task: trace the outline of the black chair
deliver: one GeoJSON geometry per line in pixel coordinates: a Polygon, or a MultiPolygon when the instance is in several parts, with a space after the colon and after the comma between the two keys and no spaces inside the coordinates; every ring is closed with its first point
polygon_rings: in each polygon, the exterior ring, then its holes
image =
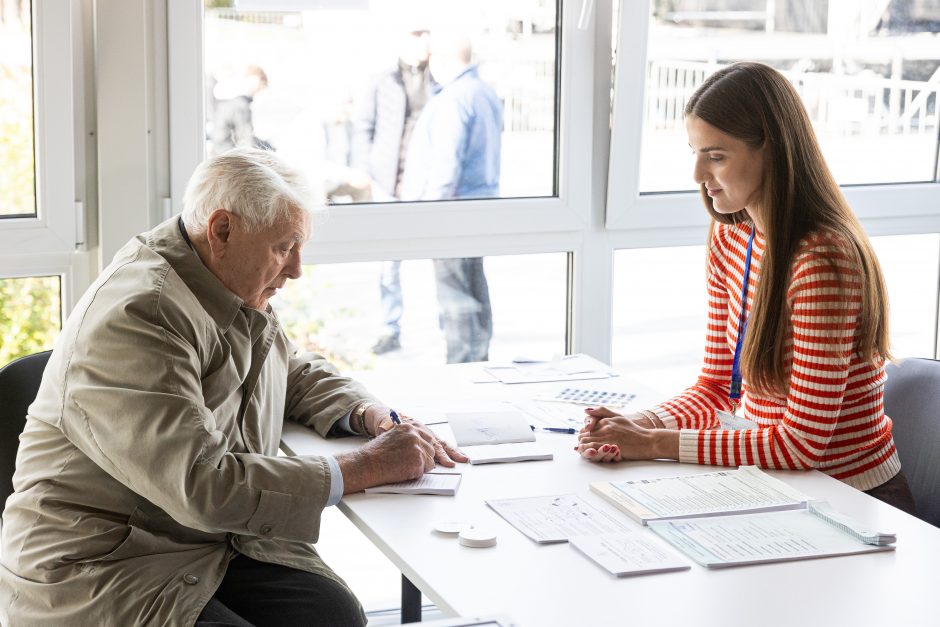
{"type": "Polygon", "coordinates": [[[44,369],[52,351],[46,351],[19,358],[0,369],[0,510],[2,510],[6,500],[13,491],[12,481],[20,435],[25,425],[28,407],[36,397],[44,369]]]}
{"type": "Polygon", "coordinates": [[[928,359],[912,359],[901,360],[897,365],[889,364],[886,368],[888,378],[885,388],[884,405],[886,414],[893,420],[893,435],[903,470],[914,497],[918,517],[940,528],[940,361],[928,359]]]}

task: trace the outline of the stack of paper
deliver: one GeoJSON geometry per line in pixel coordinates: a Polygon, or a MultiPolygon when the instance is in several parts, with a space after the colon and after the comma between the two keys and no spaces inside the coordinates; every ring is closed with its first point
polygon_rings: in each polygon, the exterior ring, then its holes
{"type": "Polygon", "coordinates": [[[745,466],[737,469],[695,475],[614,482],[591,483],[590,488],[643,525],[653,520],[665,520],[737,513],[758,512],[804,508],[810,498],[752,466],[745,466]]]}
{"type": "Polygon", "coordinates": [[[431,471],[414,480],[386,484],[365,489],[365,493],[419,494],[454,496],[461,480],[461,473],[453,471],[431,471]]]}

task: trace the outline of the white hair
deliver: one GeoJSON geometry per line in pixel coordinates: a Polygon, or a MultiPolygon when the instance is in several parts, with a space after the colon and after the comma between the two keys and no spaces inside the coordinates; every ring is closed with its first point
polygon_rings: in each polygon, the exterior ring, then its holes
{"type": "Polygon", "coordinates": [[[203,234],[207,229],[209,216],[217,209],[224,209],[241,217],[249,231],[256,232],[270,227],[279,221],[290,218],[293,211],[313,212],[317,205],[316,196],[303,174],[288,165],[274,152],[252,148],[239,147],[205,160],[199,164],[188,182],[183,199],[182,220],[191,234],[203,234]]]}

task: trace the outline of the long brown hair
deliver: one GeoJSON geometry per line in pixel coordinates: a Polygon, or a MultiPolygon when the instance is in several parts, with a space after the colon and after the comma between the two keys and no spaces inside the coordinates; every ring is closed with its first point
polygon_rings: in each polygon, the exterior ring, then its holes
{"type": "MultiPolygon", "coordinates": [[[[862,293],[853,349],[858,355],[874,361],[889,357],[886,290],[880,266],[868,239],[825,162],[806,111],[795,88],[778,71],[760,63],[740,62],[724,67],[706,79],[685,106],[685,116],[692,115],[755,149],[764,149],[765,162],[759,208],[766,244],[761,265],[761,275],[750,316],[742,354],[742,369],[750,387],[760,392],[786,395],[789,376],[787,361],[790,313],[786,298],[792,262],[800,241],[811,232],[829,235],[846,248],[841,251],[857,271],[862,293]]],[[[706,208],[714,221],[727,224],[750,221],[744,210],[726,216],[716,212],[703,184],[700,191],[706,208]]],[[[848,289],[841,276],[842,293],[848,289]]],[[[828,260],[835,270],[835,259],[828,260]]]]}

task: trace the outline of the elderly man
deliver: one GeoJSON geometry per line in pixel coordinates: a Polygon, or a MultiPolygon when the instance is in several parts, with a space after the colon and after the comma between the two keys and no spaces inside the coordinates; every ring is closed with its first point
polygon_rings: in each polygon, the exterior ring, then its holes
{"type": "Polygon", "coordinates": [[[309,545],[318,539],[320,513],[344,495],[378,484],[418,477],[439,462],[447,466],[467,458],[438,441],[419,422],[391,423],[388,409],[317,355],[295,353],[267,302],[287,281],[301,275],[300,251],[309,234],[308,200],[299,174],[285,166],[274,154],[245,147],[210,159],[198,167],[187,188],[183,214],[128,242],[79,302],[58,339],[21,439],[12,495],[4,513],[0,578],[0,624],[109,625],[363,625],[366,619],[355,596],[309,545]],[[356,452],[330,457],[278,457],[277,451],[284,418],[299,421],[323,435],[346,431],[374,437],[356,452]]]}

